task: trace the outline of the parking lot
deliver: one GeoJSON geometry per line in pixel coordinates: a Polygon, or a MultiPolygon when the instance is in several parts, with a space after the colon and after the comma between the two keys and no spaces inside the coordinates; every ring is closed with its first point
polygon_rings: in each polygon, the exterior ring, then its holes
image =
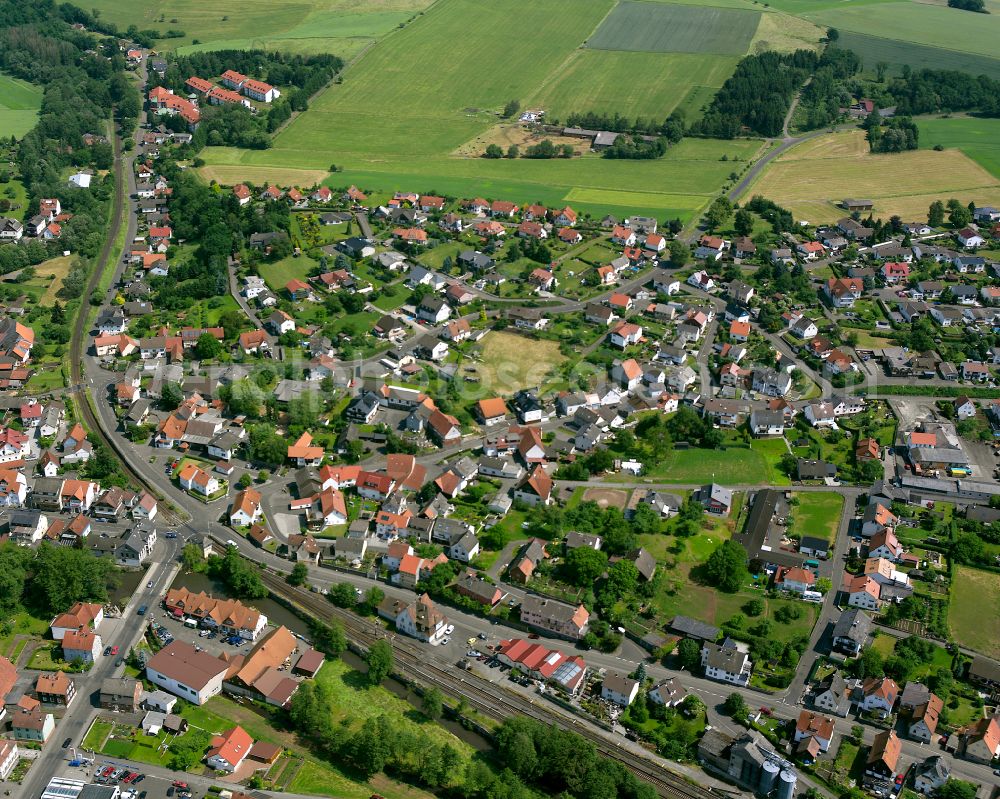
{"type": "Polygon", "coordinates": [[[111,758],[100,757],[94,765],[71,765],[74,761],[68,761],[58,777],[108,785],[116,785],[121,789],[120,799],[183,799],[203,796],[205,792],[195,787],[181,788],[175,782],[186,784],[185,779],[177,780],[172,777],[142,773],[140,765],[127,766],[111,758]],[[130,775],[136,775],[130,779],[130,775]]]}
{"type": "MultiPolygon", "coordinates": [[[[216,633],[189,627],[181,620],[168,613],[160,607],[155,608],[151,607],[147,614],[151,621],[162,627],[174,640],[184,641],[212,654],[218,656],[224,653],[231,655],[237,652],[246,652],[253,646],[253,642],[241,639],[239,644],[228,643],[221,635],[216,633]]],[[[274,628],[269,625],[256,640],[259,640],[274,628]]]]}

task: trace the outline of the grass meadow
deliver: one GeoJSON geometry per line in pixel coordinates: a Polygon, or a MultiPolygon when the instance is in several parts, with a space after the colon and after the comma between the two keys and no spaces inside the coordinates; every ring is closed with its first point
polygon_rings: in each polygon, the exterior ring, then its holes
{"type": "Polygon", "coordinates": [[[851,31],[888,39],[968,53],[973,53],[995,58],[997,54],[997,42],[1000,38],[1000,17],[996,14],[982,15],[949,8],[945,5],[916,2],[886,2],[843,6],[815,13],[807,11],[802,16],[821,25],[835,26],[839,31],[851,31]]]}
{"type": "Polygon", "coordinates": [[[801,492],[794,495],[797,503],[791,510],[794,531],[803,536],[811,536],[824,539],[830,544],[834,541],[840,522],[845,499],[839,494],[831,492],[801,492]]]}
{"type": "Polygon", "coordinates": [[[979,54],[963,52],[931,45],[922,45],[854,31],[842,31],[836,46],[854,51],[860,56],[866,73],[874,73],[877,64],[883,62],[889,65],[889,74],[899,73],[905,64],[915,69],[921,68],[964,71],[974,75],[984,74],[1000,79],[1000,58],[979,54]]]}
{"type": "Polygon", "coordinates": [[[923,119],[919,121],[920,144],[922,148],[932,148],[937,145],[958,149],[1000,180],[1000,119],[960,118],[923,119]]]}
{"type": "MultiPolygon", "coordinates": [[[[571,54],[557,74],[542,86],[526,103],[529,107],[544,107],[549,114],[563,119],[571,112],[583,110],[612,114],[619,113],[626,117],[647,116],[657,120],[664,119],[676,108],[685,102],[694,87],[706,87],[711,97],[735,69],[738,57],[691,53],[642,52],[615,50],[580,49],[571,54]]],[[[695,114],[688,113],[689,120],[695,114]]]]}
{"type": "MultiPolygon", "coordinates": [[[[972,201],[979,205],[1000,204],[1000,178],[958,148],[942,151],[920,150],[888,155],[872,155],[860,130],[819,136],[791,149],[774,161],[746,191],[745,196],[761,194],[790,209],[798,218],[815,223],[832,222],[844,215],[837,205],[844,197],[860,196],[873,198],[875,215],[885,218],[897,214],[905,218],[923,218],[931,201],[955,197],[964,203],[972,201]]],[[[1000,153],[984,136],[985,146],[993,151],[995,159],[1000,153]]]]}
{"type": "Polygon", "coordinates": [[[39,87],[8,75],[0,74],[0,131],[5,136],[21,137],[34,126],[41,105],[43,90],[39,87]]]}
{"type": "Polygon", "coordinates": [[[367,0],[363,6],[351,0],[247,0],[236,10],[194,0],[165,0],[155,3],[123,3],[118,0],[93,0],[88,7],[99,11],[102,18],[114,22],[123,28],[135,23],[140,29],[183,30],[185,37],[161,40],[157,47],[185,52],[212,49],[275,49],[301,54],[329,52],[348,59],[377,39],[404,23],[427,6],[431,0],[367,0]]]}
{"type": "Polygon", "coordinates": [[[948,617],[949,626],[956,641],[960,644],[994,658],[1000,657],[1000,575],[963,566],[956,566],[951,592],[948,617]]]}

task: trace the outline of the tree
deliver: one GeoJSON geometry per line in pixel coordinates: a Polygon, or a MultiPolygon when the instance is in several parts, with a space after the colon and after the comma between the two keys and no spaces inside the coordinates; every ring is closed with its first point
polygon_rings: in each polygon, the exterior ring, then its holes
{"type": "Polygon", "coordinates": [[[508,148],[506,152],[506,158],[511,159],[515,159],[519,157],[520,153],[519,146],[516,144],[511,144],[508,148]]]}
{"type": "Polygon", "coordinates": [[[960,205],[957,205],[951,209],[949,216],[949,221],[952,226],[956,228],[961,228],[967,226],[972,220],[972,215],[968,208],[960,205]]]}
{"type": "Polygon", "coordinates": [[[200,570],[204,563],[203,549],[195,543],[189,543],[184,546],[181,553],[183,568],[187,571],[196,571],[200,570]]]}
{"type": "Polygon", "coordinates": [[[295,563],[291,571],[287,577],[287,582],[293,586],[301,586],[308,580],[308,566],[303,562],[300,561],[295,563]]]}
{"type": "Polygon", "coordinates": [[[754,617],[760,616],[765,611],[765,603],[760,597],[754,597],[746,602],[742,607],[743,611],[749,616],[754,617]]]}
{"type": "Polygon", "coordinates": [[[677,657],[680,667],[693,673],[699,667],[701,660],[701,648],[694,639],[684,638],[679,643],[677,649],[677,657]]]}
{"type": "Polygon", "coordinates": [[[425,717],[433,721],[440,719],[443,713],[443,696],[439,689],[433,687],[426,690],[422,698],[421,706],[421,710],[425,717]]]}
{"type": "Polygon", "coordinates": [[[746,209],[742,208],[736,212],[734,220],[734,230],[738,236],[749,236],[752,234],[754,225],[754,218],[752,213],[746,209]]]}
{"type": "Polygon", "coordinates": [[[347,642],[342,625],[337,621],[331,621],[328,625],[313,619],[310,624],[310,629],[312,636],[313,646],[319,651],[331,657],[337,657],[347,649],[347,642]]]}
{"type": "Polygon", "coordinates": [[[167,766],[172,770],[178,772],[184,772],[198,765],[201,761],[205,751],[211,742],[211,735],[206,731],[195,728],[184,735],[174,738],[169,746],[170,758],[167,766]]]}
{"type": "Polygon", "coordinates": [[[827,29],[827,38],[829,42],[836,42],[839,38],[840,34],[837,28],[832,27],[827,29]]]}
{"type": "Polygon", "coordinates": [[[199,336],[194,348],[194,354],[200,359],[214,359],[219,357],[223,350],[222,344],[210,333],[206,332],[199,336]]]}
{"type": "Polygon", "coordinates": [[[503,150],[498,144],[492,143],[485,148],[484,157],[490,159],[499,159],[503,157],[503,150]]]}
{"type": "Polygon", "coordinates": [[[591,548],[587,546],[581,546],[569,551],[565,559],[565,566],[568,582],[580,587],[591,586],[603,573],[607,565],[607,555],[603,552],[591,548]]]}
{"type": "Polygon", "coordinates": [[[705,224],[710,231],[714,231],[723,225],[732,213],[733,207],[732,202],[725,196],[720,196],[713,201],[705,215],[705,224]]]}
{"type": "Polygon", "coordinates": [[[723,710],[731,717],[735,720],[745,720],[748,714],[749,709],[742,695],[737,692],[732,692],[727,697],[723,705],[723,710]]]}
{"type": "Polygon", "coordinates": [[[631,525],[634,532],[638,535],[652,534],[660,531],[661,521],[659,514],[647,503],[639,503],[633,512],[631,520],[631,525]]]}
{"type": "Polygon", "coordinates": [[[509,119],[518,113],[520,109],[520,102],[515,99],[511,99],[505,105],[502,114],[502,118],[509,119]]]}
{"type": "Polygon", "coordinates": [[[368,668],[368,680],[371,685],[380,685],[391,672],[393,667],[393,654],[391,645],[386,639],[381,639],[372,644],[366,657],[368,668]]]}
{"type": "Polygon", "coordinates": [[[727,593],[734,593],[740,589],[746,579],[748,574],[746,566],[747,555],[745,549],[737,542],[728,538],[712,552],[705,564],[704,571],[708,583],[727,593]]]}
{"type": "Polygon", "coordinates": [[[330,588],[328,595],[329,601],[338,607],[345,608],[353,608],[357,603],[357,597],[355,589],[350,583],[340,583],[330,588]]]}
{"type": "Polygon", "coordinates": [[[931,203],[928,212],[928,224],[932,227],[940,227],[944,224],[945,218],[945,211],[944,204],[939,200],[931,203]]]}
{"type": "Polygon", "coordinates": [[[971,783],[951,778],[937,790],[937,796],[941,799],[975,799],[977,792],[977,787],[971,783]]]}
{"type": "Polygon", "coordinates": [[[670,262],[673,267],[677,268],[681,268],[687,264],[691,256],[691,251],[689,246],[679,239],[675,239],[671,241],[669,248],[670,262]]]}
{"type": "Polygon", "coordinates": [[[179,385],[173,382],[165,382],[162,387],[159,403],[160,408],[167,411],[173,411],[180,405],[184,398],[182,390],[179,385]]]}
{"type": "Polygon", "coordinates": [[[637,567],[631,560],[622,559],[615,562],[608,571],[608,576],[606,588],[611,592],[616,599],[628,596],[634,593],[638,584],[639,574],[637,567]]]}

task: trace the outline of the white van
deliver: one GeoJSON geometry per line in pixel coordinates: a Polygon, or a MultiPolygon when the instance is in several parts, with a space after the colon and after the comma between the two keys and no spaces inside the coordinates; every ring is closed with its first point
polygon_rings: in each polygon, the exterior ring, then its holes
{"type": "Polygon", "coordinates": [[[198,620],[191,617],[189,617],[184,619],[184,626],[192,629],[196,629],[198,625],[198,620]]]}

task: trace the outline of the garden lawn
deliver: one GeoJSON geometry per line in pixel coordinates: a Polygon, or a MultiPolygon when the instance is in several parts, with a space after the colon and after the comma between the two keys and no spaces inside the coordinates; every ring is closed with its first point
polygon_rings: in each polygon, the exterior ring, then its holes
{"type": "Polygon", "coordinates": [[[288,281],[295,279],[306,280],[311,269],[319,263],[307,255],[290,256],[275,262],[261,262],[257,268],[260,275],[275,293],[287,297],[283,290],[288,281]]]}
{"type": "Polygon", "coordinates": [[[956,641],[960,644],[993,658],[1000,658],[1000,575],[964,566],[955,566],[954,578],[952,583],[948,617],[949,626],[956,641]]]}
{"type": "MultiPolygon", "coordinates": [[[[723,450],[711,450],[695,448],[671,450],[659,464],[647,465],[648,471],[645,476],[655,481],[670,483],[699,483],[716,482],[722,484],[757,484],[788,485],[790,480],[777,469],[779,456],[772,442],[755,441],[752,449],[733,447],[723,450]]],[[[616,476],[608,479],[612,482],[621,479],[616,476]]],[[[781,443],[781,454],[788,452],[781,443]]]]}
{"type": "Polygon", "coordinates": [[[794,496],[798,503],[791,508],[793,531],[803,536],[811,536],[823,539],[829,543],[834,541],[840,522],[845,499],[839,494],[831,492],[796,492],[794,496]]]}

